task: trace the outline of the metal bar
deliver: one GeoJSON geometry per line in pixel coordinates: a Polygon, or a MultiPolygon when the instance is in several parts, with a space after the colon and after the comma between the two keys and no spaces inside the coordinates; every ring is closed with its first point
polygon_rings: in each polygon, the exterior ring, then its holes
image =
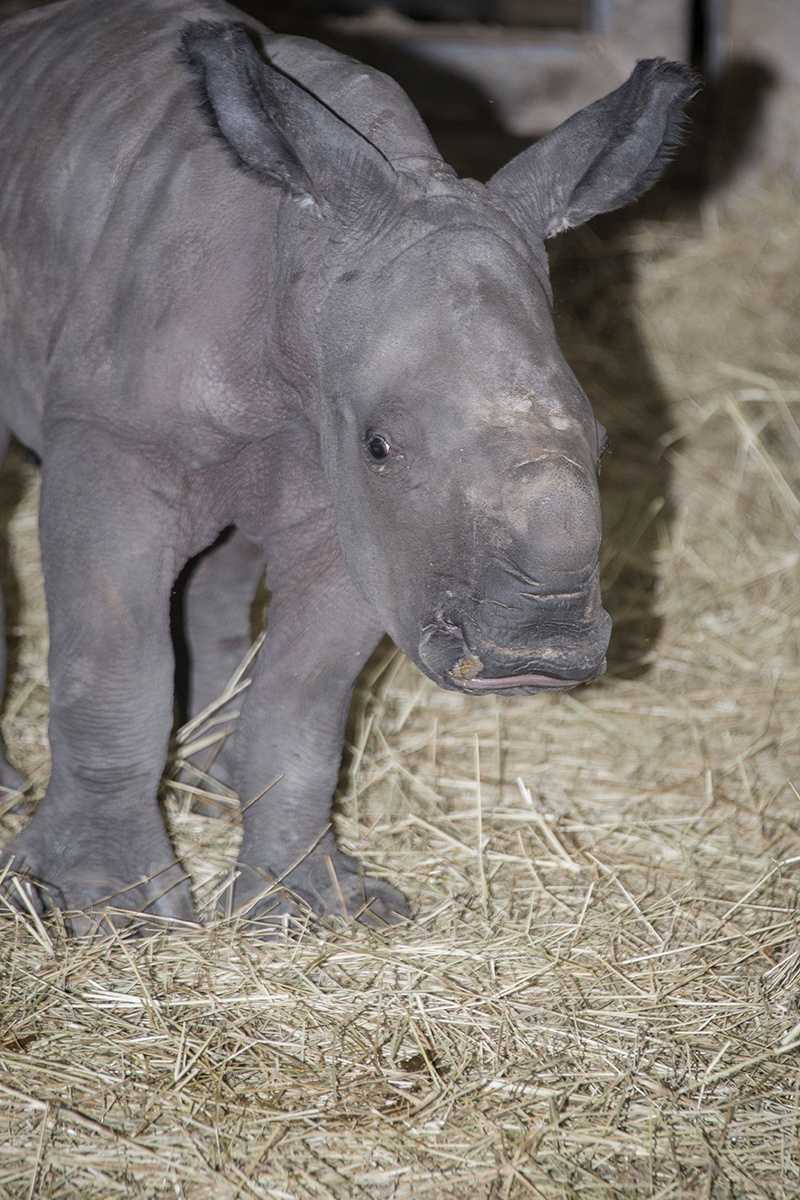
{"type": "Polygon", "coordinates": [[[702,69],[706,77],[712,80],[718,78],[724,66],[729,50],[730,16],[730,0],[700,0],[704,7],[704,40],[702,69]]]}
{"type": "Polygon", "coordinates": [[[614,20],[614,0],[585,0],[585,8],[584,23],[587,31],[597,36],[608,36],[613,32],[614,20]]]}

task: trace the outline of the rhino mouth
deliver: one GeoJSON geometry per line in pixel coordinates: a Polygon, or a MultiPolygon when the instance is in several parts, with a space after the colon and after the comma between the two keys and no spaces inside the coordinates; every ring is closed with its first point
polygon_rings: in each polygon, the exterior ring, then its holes
{"type": "Polygon", "coordinates": [[[559,678],[542,674],[533,673],[513,676],[506,676],[490,678],[476,678],[469,680],[460,680],[460,686],[466,690],[472,691],[491,690],[500,690],[516,688],[528,688],[558,690],[564,690],[574,688],[593,679],[594,675],[575,680],[559,678]]]}
{"type": "Polygon", "coordinates": [[[551,649],[548,656],[552,661],[536,661],[540,656],[513,652],[484,641],[471,648],[460,629],[433,626],[426,629],[420,644],[418,660],[421,667],[439,686],[469,694],[527,694],[570,690],[594,680],[606,670],[605,646],[569,646],[561,656],[551,649]]]}
{"type": "Polygon", "coordinates": [[[499,691],[515,689],[528,691],[561,690],[571,689],[596,679],[606,668],[605,658],[600,664],[595,663],[592,668],[570,674],[556,675],[545,672],[521,672],[517,674],[486,676],[482,674],[485,667],[480,657],[473,653],[464,654],[449,670],[450,679],[461,689],[467,691],[499,691]]]}

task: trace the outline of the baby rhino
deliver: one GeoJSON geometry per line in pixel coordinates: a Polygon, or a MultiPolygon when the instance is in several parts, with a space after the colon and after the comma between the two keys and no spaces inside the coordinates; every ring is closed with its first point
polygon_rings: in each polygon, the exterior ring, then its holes
{"type": "Polygon", "coordinates": [[[386,76],[302,38],[278,37],[219,0],[64,0],[6,23],[0,32],[0,414],[4,449],[11,434],[42,458],[41,538],[50,623],[51,783],[31,822],[6,850],[42,905],[97,912],[105,905],[191,920],[191,892],[165,832],[156,797],[173,715],[170,593],[185,563],[232,527],[232,534],[199,563],[185,598],[195,711],[216,695],[247,645],[249,607],[265,561],[270,595],[267,636],[220,769],[246,802],[235,904],[255,918],[302,900],[314,910],[390,922],[408,912],[403,895],[336,848],[329,818],[353,681],[384,632],[439,686],[472,695],[527,693],[573,687],[602,673],[611,624],[597,588],[601,527],[596,470],[606,437],[556,343],[545,240],[634,199],[657,179],[676,141],[692,82],[684,66],[657,60],[640,62],[625,84],[571,118],[482,184],[459,178],[442,159],[407,95],[386,76]]]}

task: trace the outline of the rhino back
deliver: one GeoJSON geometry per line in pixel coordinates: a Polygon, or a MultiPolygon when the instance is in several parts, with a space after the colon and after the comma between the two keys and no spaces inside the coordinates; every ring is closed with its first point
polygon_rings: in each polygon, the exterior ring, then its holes
{"type": "MultiPolygon", "coordinates": [[[[94,350],[98,340],[109,341],[119,320],[119,307],[134,281],[120,267],[142,250],[142,269],[136,274],[158,286],[158,274],[147,261],[156,235],[155,206],[193,144],[208,136],[189,83],[175,56],[179,28],[190,16],[214,16],[227,6],[155,0],[109,5],[100,0],[68,0],[0,26],[0,375],[3,381],[2,405],[16,436],[38,450],[53,358],[76,323],[95,327],[94,350]]],[[[117,327],[118,359],[124,358],[125,334],[117,327]]],[[[74,361],[90,347],[72,344],[74,361]]]]}
{"type": "MultiPolygon", "coordinates": [[[[242,329],[241,311],[252,311],[254,288],[264,289],[261,322],[268,322],[280,276],[279,263],[269,279],[279,196],[238,169],[223,144],[210,134],[194,82],[176,54],[181,29],[191,20],[242,20],[242,14],[221,0],[126,0],[125,5],[99,0],[67,0],[0,25],[0,401],[18,438],[39,449],[42,413],[58,389],[53,378],[72,371],[69,390],[82,392],[80,403],[112,405],[123,390],[125,411],[110,414],[120,420],[152,422],[162,392],[171,397],[173,427],[177,395],[199,390],[187,383],[187,364],[198,362],[218,393],[225,366],[207,361],[208,347],[236,339],[236,367],[252,389],[259,349],[242,329]]],[[[305,39],[275,37],[249,19],[278,65],[378,143],[388,158],[430,158],[437,152],[403,90],[386,77],[305,39]]],[[[194,429],[197,413],[185,414],[194,429]]]]}

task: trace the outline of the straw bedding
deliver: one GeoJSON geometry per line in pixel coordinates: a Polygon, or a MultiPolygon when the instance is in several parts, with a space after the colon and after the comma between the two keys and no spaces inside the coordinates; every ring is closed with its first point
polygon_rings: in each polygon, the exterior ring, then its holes
{"type": "MultiPolygon", "coordinates": [[[[800,943],[797,938],[800,873],[800,529],[797,316],[800,311],[798,197],[776,187],[733,222],[648,226],[582,233],[558,249],[562,331],[572,360],[611,433],[613,451],[604,465],[607,595],[617,628],[609,673],[601,683],[571,694],[513,699],[465,698],[436,691],[402,657],[381,650],[364,676],[354,709],[338,822],[344,843],[412,896],[417,919],[392,932],[307,923],[266,944],[234,921],[177,936],[153,925],[145,937],[68,942],[59,920],[0,920],[0,1197],[244,1198],[793,1197],[799,1194],[800,943]]],[[[5,471],[5,501],[21,497],[11,519],[14,668],[5,725],[12,754],[40,788],[46,776],[44,625],[35,539],[36,470],[18,458],[5,471]]],[[[236,838],[235,810],[223,804],[219,820],[194,815],[186,786],[166,786],[167,807],[203,905],[223,893],[236,838]]],[[[177,747],[170,778],[202,745],[210,728],[191,730],[177,747]]],[[[4,836],[22,819],[0,800],[4,836]]]]}

